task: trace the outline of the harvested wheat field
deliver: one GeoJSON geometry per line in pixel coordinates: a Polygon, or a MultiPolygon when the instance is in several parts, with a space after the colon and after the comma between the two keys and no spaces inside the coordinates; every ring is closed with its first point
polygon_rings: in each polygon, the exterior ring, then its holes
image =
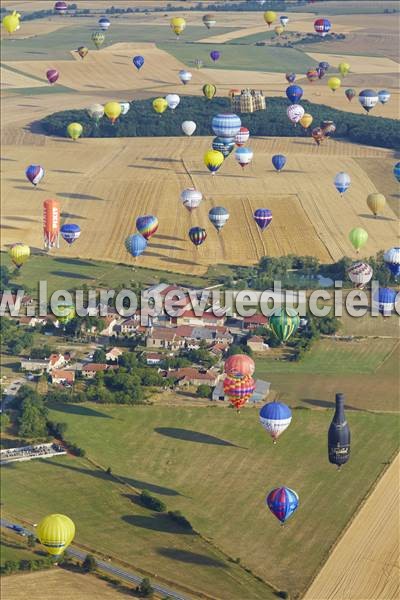
{"type": "Polygon", "coordinates": [[[74,221],[81,225],[83,233],[74,246],[53,251],[61,256],[100,259],[135,264],[124,248],[123,240],[135,230],[135,218],[141,214],[156,214],[160,222],[159,229],[139,263],[146,267],[168,269],[176,272],[203,274],[211,264],[219,263],[252,265],[264,255],[277,256],[292,253],[299,255],[315,255],[324,263],[354,254],[347,237],[351,227],[362,226],[370,233],[364,256],[369,256],[385,247],[388,238],[397,239],[399,222],[388,205],[382,218],[372,218],[365,204],[366,195],[377,189],[356,159],[360,157],[377,157],[381,162],[392,161],[393,152],[332,141],[318,149],[311,139],[254,139],[252,145],[256,155],[252,165],[242,170],[233,158],[228,159],[217,176],[211,176],[203,165],[202,157],[209,144],[209,138],[169,138],[103,139],[84,139],[77,142],[36,136],[44,145],[31,147],[31,156],[46,168],[46,177],[39,189],[32,188],[22,176],[28,160],[28,146],[3,146],[3,155],[7,161],[7,173],[3,180],[3,248],[20,238],[34,248],[42,248],[42,203],[45,198],[58,198],[61,203],[63,222],[74,221]],[[193,186],[202,191],[205,199],[198,210],[190,214],[182,207],[179,198],[182,189],[193,186]],[[231,212],[230,221],[219,236],[208,222],[208,210],[219,203],[231,212]],[[272,208],[275,221],[262,236],[252,219],[253,210],[260,207],[272,208]],[[352,187],[342,200],[332,184],[333,176],[345,165],[352,178],[352,187]],[[196,249],[187,238],[189,228],[195,225],[206,227],[208,234],[207,242],[196,249]],[[272,170],[271,155],[279,151],[290,156],[286,170],[279,174],[272,170]]]}
{"type": "Polygon", "coordinates": [[[400,463],[398,455],[379,482],[377,486],[335,548],[327,562],[316,578],[306,594],[303,600],[342,600],[351,598],[353,600],[395,600],[400,597],[399,556],[399,540],[398,536],[400,525],[399,517],[400,485],[399,475],[400,463]]]}

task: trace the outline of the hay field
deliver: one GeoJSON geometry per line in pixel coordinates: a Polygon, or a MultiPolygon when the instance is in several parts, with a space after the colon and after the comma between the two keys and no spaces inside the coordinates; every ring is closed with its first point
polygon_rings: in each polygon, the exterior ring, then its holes
{"type": "Polygon", "coordinates": [[[135,264],[125,251],[123,239],[134,230],[135,218],[141,214],[155,213],[160,221],[159,231],[140,260],[143,267],[167,269],[181,273],[204,274],[211,263],[254,265],[263,254],[278,256],[283,254],[314,255],[324,262],[355,255],[346,236],[353,226],[364,226],[369,232],[369,242],[360,256],[368,256],[386,247],[390,238],[394,244],[398,234],[398,221],[389,206],[382,218],[374,219],[368,213],[365,203],[366,195],[377,189],[354,158],[360,157],[377,157],[381,162],[392,161],[392,152],[332,141],[318,149],[311,139],[254,139],[252,146],[256,154],[253,164],[242,171],[232,156],[214,178],[203,165],[202,158],[209,144],[209,138],[165,138],[85,139],[75,143],[65,139],[45,139],[42,146],[3,146],[3,155],[7,161],[7,172],[3,180],[3,247],[22,239],[34,248],[42,248],[42,203],[45,198],[58,198],[61,202],[63,222],[76,221],[82,226],[83,234],[73,246],[54,251],[58,256],[108,260],[135,264]],[[180,204],[179,197],[181,190],[192,185],[203,192],[204,202],[191,216],[180,204]],[[207,215],[211,207],[218,204],[227,207],[232,217],[219,236],[209,224],[207,215]],[[36,190],[24,180],[24,169],[32,160],[42,164],[46,171],[46,178],[36,190]],[[273,210],[274,222],[262,236],[252,219],[252,210],[265,205],[273,210]],[[345,168],[351,174],[352,186],[344,199],[340,198],[332,183],[334,175],[345,168]],[[206,227],[209,237],[201,248],[195,248],[187,238],[187,231],[194,225],[206,227]],[[272,170],[271,155],[278,152],[288,154],[287,170],[279,174],[272,170]]]}
{"type": "Polygon", "coordinates": [[[303,600],[341,600],[346,597],[355,600],[396,600],[400,595],[399,562],[399,514],[398,510],[400,498],[399,473],[400,465],[399,454],[382,477],[377,486],[337,545],[326,563],[305,595],[303,600]]]}
{"type": "Polygon", "coordinates": [[[13,71],[8,68],[4,68],[2,65],[1,70],[1,83],[2,89],[9,91],[15,88],[25,88],[40,87],[44,87],[49,84],[44,81],[40,81],[22,73],[13,71]]]}

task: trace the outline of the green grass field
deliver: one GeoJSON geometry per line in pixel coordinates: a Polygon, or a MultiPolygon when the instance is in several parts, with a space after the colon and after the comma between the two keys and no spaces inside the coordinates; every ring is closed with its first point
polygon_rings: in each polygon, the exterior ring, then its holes
{"type": "Polygon", "coordinates": [[[7,561],[32,560],[36,560],[44,557],[47,554],[42,550],[38,544],[34,549],[28,548],[26,539],[7,530],[2,529],[2,532],[0,546],[0,562],[2,566],[7,561]]]}
{"type": "MultiPolygon", "coordinates": [[[[326,556],[329,549],[398,446],[398,421],[393,416],[348,411],[353,444],[351,461],[340,473],[328,463],[326,453],[326,433],[333,411],[296,410],[290,427],[275,447],[259,425],[256,407],[243,410],[240,415],[227,408],[111,407],[80,405],[63,406],[51,411],[51,419],[68,423],[68,438],[85,448],[89,456],[138,489],[146,489],[162,498],[170,509],[180,509],[196,528],[234,558],[240,557],[241,563],[281,589],[301,592],[326,556]],[[269,489],[285,484],[300,493],[300,509],[283,529],[265,507],[264,501],[269,489]]],[[[77,540],[151,571],[157,563],[157,573],[184,582],[194,582],[222,598],[237,599],[270,598],[270,593],[243,580],[237,566],[226,562],[199,537],[179,533],[162,517],[147,511],[127,498],[129,491],[84,460],[69,457],[21,464],[3,470],[4,511],[32,521],[55,508],[72,516],[77,525],[77,540]],[[245,594],[243,585],[250,586],[245,594]]]]}

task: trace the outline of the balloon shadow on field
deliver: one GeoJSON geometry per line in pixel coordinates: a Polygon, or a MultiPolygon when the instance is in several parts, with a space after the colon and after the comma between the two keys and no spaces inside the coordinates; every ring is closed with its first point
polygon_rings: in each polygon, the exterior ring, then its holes
{"type": "Polygon", "coordinates": [[[197,443],[215,445],[233,447],[244,449],[246,448],[212,435],[187,429],[168,427],[158,427],[153,429],[158,434],[175,439],[197,443]]]}
{"type": "Polygon", "coordinates": [[[115,418],[111,416],[90,408],[74,404],[56,404],[52,406],[52,411],[62,412],[66,414],[94,417],[98,417],[111,419],[115,418]]]}
{"type": "Polygon", "coordinates": [[[128,165],[129,168],[139,169],[143,170],[147,169],[148,170],[158,170],[172,172],[172,169],[167,168],[163,167],[155,167],[143,165],[128,165]]]}
{"type": "Polygon", "coordinates": [[[104,198],[97,196],[86,194],[73,193],[63,192],[56,192],[56,195],[60,197],[68,199],[87,200],[94,200],[105,201],[104,198]]]}
{"type": "Polygon", "coordinates": [[[73,279],[90,280],[94,278],[88,275],[80,274],[72,272],[64,271],[51,271],[50,273],[55,276],[68,278],[73,279]]]}
{"type": "Polygon", "coordinates": [[[55,262],[67,265],[71,265],[84,266],[93,267],[93,263],[83,260],[71,258],[66,258],[56,257],[52,260],[55,262]]]}
{"type": "Polygon", "coordinates": [[[176,241],[187,241],[186,239],[172,236],[161,235],[157,233],[156,235],[157,239],[167,240],[176,241]]]}
{"type": "MultiPolygon", "coordinates": [[[[336,407],[335,402],[316,399],[301,398],[301,401],[312,406],[329,409],[333,409],[336,407]]],[[[353,411],[368,412],[364,410],[350,405],[349,405],[345,403],[345,409],[351,410],[353,411]]]]}
{"type": "Polygon", "coordinates": [[[61,217],[64,218],[73,218],[79,220],[87,220],[87,218],[83,216],[72,213],[66,212],[61,212],[61,217]]]}
{"type": "Polygon", "coordinates": [[[66,174],[83,174],[82,172],[69,170],[59,169],[53,169],[49,172],[61,173],[66,174]]]}
{"type": "Polygon", "coordinates": [[[152,248],[169,250],[172,248],[176,251],[183,251],[185,250],[179,247],[172,247],[171,245],[161,244],[156,244],[151,241],[149,243],[149,248],[152,248]]]}
{"type": "Polygon", "coordinates": [[[170,163],[182,163],[182,160],[180,159],[157,158],[149,157],[145,157],[141,160],[153,162],[170,163]]]}
{"type": "Polygon", "coordinates": [[[186,563],[222,568],[226,568],[229,566],[222,561],[205,555],[185,550],[174,548],[162,548],[157,548],[157,552],[161,555],[170,559],[175,560],[186,563]]]}
{"type": "Polygon", "coordinates": [[[31,191],[32,189],[32,187],[31,186],[27,186],[17,185],[18,186],[13,186],[13,189],[28,191],[31,191]]]}
{"type": "Polygon", "coordinates": [[[358,216],[363,218],[372,220],[377,221],[390,221],[394,222],[398,220],[391,218],[383,216],[376,216],[368,214],[359,214],[358,216]]]}
{"type": "Polygon", "coordinates": [[[176,524],[166,516],[161,514],[159,515],[150,516],[136,515],[122,515],[121,520],[128,524],[145,529],[166,533],[175,534],[179,533],[185,535],[194,535],[194,532],[186,530],[176,524]]]}
{"type": "MultiPolygon", "coordinates": [[[[14,230],[18,231],[19,230],[23,230],[21,229],[23,228],[10,225],[0,224],[0,229],[14,230]]],[[[7,247],[10,247],[14,244],[8,244],[7,247]]]]}
{"type": "Polygon", "coordinates": [[[1,162],[2,161],[13,162],[17,162],[17,160],[15,159],[13,159],[5,157],[0,157],[1,162]]]}
{"type": "Polygon", "coordinates": [[[33,218],[18,216],[9,215],[11,216],[6,217],[11,220],[26,222],[37,222],[37,219],[33,218]]]}

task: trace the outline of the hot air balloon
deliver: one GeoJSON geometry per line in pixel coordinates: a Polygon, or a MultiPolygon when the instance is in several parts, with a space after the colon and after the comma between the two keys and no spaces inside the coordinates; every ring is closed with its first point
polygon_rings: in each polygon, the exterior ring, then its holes
{"type": "Polygon", "coordinates": [[[64,1],[57,1],[54,6],[54,10],[58,13],[56,14],[63,15],[67,13],[68,7],[67,3],[64,1]]]}
{"type": "Polygon", "coordinates": [[[220,52],[216,50],[212,50],[210,53],[210,58],[215,62],[220,59],[221,54],[220,52]]]}
{"type": "Polygon", "coordinates": [[[390,92],[386,90],[382,90],[378,91],[378,98],[380,103],[382,104],[386,104],[389,100],[391,96],[390,92]]]}
{"type": "Polygon", "coordinates": [[[400,181],[400,162],[399,162],[395,164],[393,168],[393,172],[394,176],[399,183],[400,181]]]}
{"type": "Polygon", "coordinates": [[[269,209],[264,208],[260,208],[255,210],[253,217],[255,221],[261,230],[262,231],[264,231],[270,224],[272,220],[272,211],[269,209]]]}
{"type": "Polygon", "coordinates": [[[210,14],[207,14],[203,16],[202,20],[205,26],[209,29],[215,25],[216,24],[216,20],[214,15],[210,14]]]}
{"type": "Polygon", "coordinates": [[[144,216],[139,216],[136,221],[136,228],[139,233],[146,239],[144,240],[149,240],[156,232],[158,230],[159,224],[157,217],[150,215],[146,215],[144,216]]]}
{"type": "Polygon", "coordinates": [[[275,12],[273,11],[266,11],[264,14],[264,19],[265,21],[268,25],[270,27],[272,23],[276,20],[277,16],[275,12]]]}
{"type": "MultiPolygon", "coordinates": [[[[196,58],[194,61],[194,63],[197,69],[198,69],[202,68],[204,63],[202,59],[196,58]]],[[[203,89],[203,94],[204,92],[204,87],[203,89]]]]}
{"type": "Polygon", "coordinates": [[[37,537],[48,553],[53,556],[60,556],[71,543],[75,535],[75,526],[72,520],[67,516],[60,514],[50,514],[41,520],[37,527],[37,537]]]}
{"type": "Polygon", "coordinates": [[[135,258],[139,257],[145,250],[148,244],[147,240],[139,233],[135,233],[128,236],[125,241],[125,247],[128,252],[135,258]]]}
{"type": "Polygon", "coordinates": [[[396,278],[400,275],[400,247],[393,247],[385,252],[383,258],[385,264],[390,271],[392,275],[396,278]]]}
{"type": "Polygon", "coordinates": [[[212,149],[221,152],[226,159],[229,156],[235,147],[235,143],[233,139],[227,138],[215,137],[212,142],[212,149]]]}
{"type": "Polygon", "coordinates": [[[179,95],[175,94],[168,94],[165,99],[168,105],[168,106],[171,110],[175,110],[175,108],[179,105],[180,101],[180,99],[179,95]]]}
{"type": "Polygon", "coordinates": [[[242,146],[249,140],[250,134],[249,130],[245,127],[241,127],[235,137],[235,142],[236,146],[240,147],[242,146]]]}
{"type": "Polygon", "coordinates": [[[129,112],[130,108],[130,102],[126,101],[122,101],[121,103],[120,101],[121,111],[121,115],[123,116],[127,114],[129,112]]]}
{"type": "Polygon", "coordinates": [[[30,255],[30,247],[23,243],[17,243],[13,244],[9,250],[9,255],[14,265],[19,269],[20,269],[23,264],[29,259],[30,255]]]}
{"type": "Polygon", "coordinates": [[[272,164],[275,169],[279,172],[283,169],[287,161],[286,156],[279,154],[272,156],[272,164]]]}
{"type": "Polygon", "coordinates": [[[347,273],[351,282],[355,284],[355,287],[359,289],[363,289],[367,283],[371,280],[373,273],[373,269],[369,264],[362,262],[353,263],[347,270],[347,273]]]}
{"type": "Polygon", "coordinates": [[[368,114],[371,109],[375,107],[379,100],[379,97],[377,92],[373,90],[369,89],[365,89],[360,92],[358,98],[361,105],[365,110],[368,114]]]}
{"type": "Polygon", "coordinates": [[[107,116],[113,125],[115,122],[121,114],[122,112],[121,104],[119,102],[113,101],[109,101],[111,102],[106,103],[104,107],[104,113],[107,116]]]}
{"type": "Polygon", "coordinates": [[[272,313],[269,319],[269,326],[276,338],[280,340],[281,343],[287,341],[297,330],[300,323],[300,319],[298,313],[293,309],[286,307],[287,308],[278,309],[272,313]]]}
{"type": "Polygon", "coordinates": [[[349,460],[350,454],[350,430],[344,412],[344,395],[337,392],[335,400],[336,405],[334,417],[333,418],[328,431],[328,457],[331,464],[337,465],[338,469],[349,460]]]}
{"type": "Polygon", "coordinates": [[[210,221],[219,234],[222,229],[229,219],[230,215],[228,211],[223,207],[218,206],[213,208],[208,212],[208,217],[210,221]]]}
{"type": "Polygon", "coordinates": [[[325,71],[325,72],[329,70],[330,66],[330,64],[329,63],[325,61],[321,61],[318,66],[325,71]]]}
{"type": "Polygon", "coordinates": [[[109,28],[111,24],[110,20],[105,16],[103,16],[99,19],[98,24],[99,26],[102,31],[107,31],[109,28]]]}
{"type": "Polygon", "coordinates": [[[340,78],[336,77],[332,77],[328,80],[327,84],[330,89],[334,92],[338,89],[339,89],[341,85],[341,81],[340,78]]]}
{"type": "Polygon", "coordinates": [[[349,234],[349,239],[352,245],[356,251],[358,253],[361,248],[367,243],[368,237],[368,233],[364,229],[360,227],[356,227],[351,230],[349,234]]]}
{"type": "Polygon", "coordinates": [[[204,158],[204,163],[210,172],[214,175],[219,169],[224,161],[224,157],[221,151],[215,150],[210,150],[205,153],[204,158]]]}
{"type": "Polygon", "coordinates": [[[105,40],[105,36],[103,32],[101,31],[97,31],[92,33],[91,39],[98,50],[102,46],[105,40]]]}
{"type": "Polygon", "coordinates": [[[177,37],[178,39],[180,35],[184,30],[186,26],[186,22],[184,18],[182,17],[173,17],[170,22],[171,29],[173,30],[177,37]]]}
{"type": "Polygon", "coordinates": [[[350,103],[352,100],[356,95],[357,94],[355,89],[353,88],[349,88],[345,90],[345,94],[347,99],[348,99],[350,103]]]}
{"type": "Polygon", "coordinates": [[[343,172],[339,172],[335,177],[333,182],[337,190],[341,195],[342,196],[347,190],[350,186],[351,182],[350,176],[347,173],[343,172]]]}
{"type": "Polygon", "coordinates": [[[46,77],[50,84],[54,84],[59,78],[59,72],[55,69],[49,69],[46,73],[46,77]]]}
{"type": "Polygon", "coordinates": [[[323,132],[325,137],[328,138],[334,134],[336,130],[336,126],[334,122],[330,120],[325,120],[320,123],[320,128],[321,128],[323,132]]]}
{"type": "Polygon", "coordinates": [[[326,73],[326,71],[322,68],[319,65],[316,69],[317,75],[318,75],[318,79],[322,79],[326,73]]]}
{"type": "Polygon", "coordinates": [[[259,420],[264,429],[269,433],[273,440],[274,445],[277,439],[290,425],[292,418],[292,413],[289,407],[283,403],[277,402],[270,402],[263,406],[259,413],[259,420]]]}
{"type": "Polygon", "coordinates": [[[301,99],[303,95],[303,90],[300,86],[296,85],[290,85],[286,90],[286,94],[288,99],[289,99],[292,104],[297,104],[301,99]]]}
{"type": "Polygon", "coordinates": [[[374,307],[378,309],[381,314],[385,317],[390,316],[396,305],[396,298],[397,294],[395,290],[391,288],[379,287],[373,299],[373,303],[374,307]]]}
{"type": "Polygon", "coordinates": [[[311,83],[319,79],[319,75],[316,69],[309,69],[306,74],[306,76],[309,82],[311,82],[311,83]]]}
{"type": "Polygon", "coordinates": [[[325,18],[319,18],[321,19],[317,19],[314,23],[314,29],[319,36],[324,37],[328,34],[331,29],[331,24],[329,20],[325,18]]]}
{"type": "Polygon", "coordinates": [[[203,94],[207,99],[211,100],[215,95],[217,90],[215,85],[213,84],[205,84],[202,89],[203,93],[203,94]]]}
{"type": "Polygon", "coordinates": [[[218,114],[212,118],[211,126],[213,131],[215,135],[224,138],[229,138],[234,139],[236,135],[240,130],[241,126],[241,121],[239,117],[235,114],[231,114],[218,114]]]}
{"type": "Polygon", "coordinates": [[[15,11],[13,11],[12,14],[9,14],[3,17],[2,22],[3,25],[6,30],[9,34],[13,33],[20,28],[20,17],[21,15],[15,11]]]}
{"type": "Polygon", "coordinates": [[[228,376],[233,378],[240,379],[246,376],[253,376],[255,369],[255,364],[253,359],[249,355],[245,354],[235,354],[230,356],[225,360],[224,367],[224,371],[228,376]]]}
{"type": "Polygon", "coordinates": [[[193,244],[197,247],[204,243],[205,240],[207,236],[207,233],[205,229],[200,227],[193,227],[189,230],[188,234],[190,239],[193,244]]]}
{"type": "Polygon", "coordinates": [[[338,70],[342,77],[345,77],[350,71],[350,66],[349,64],[345,62],[341,62],[338,66],[338,70]]]}
{"type": "Polygon", "coordinates": [[[285,29],[289,21],[289,18],[286,16],[282,15],[281,17],[280,15],[280,20],[281,24],[285,29]]]}
{"type": "Polygon", "coordinates": [[[48,249],[55,247],[59,247],[60,218],[60,205],[58,201],[49,199],[44,201],[43,206],[43,221],[44,243],[44,247],[48,249]]]}
{"type": "Polygon", "coordinates": [[[182,130],[185,134],[185,135],[190,136],[195,132],[197,126],[195,122],[193,121],[184,121],[181,126],[182,130]]]}
{"type": "Polygon", "coordinates": [[[89,52],[88,48],[84,46],[80,46],[79,48],[78,46],[77,52],[82,59],[84,59],[88,53],[89,52]]]}
{"type": "Polygon", "coordinates": [[[301,105],[297,104],[291,104],[287,109],[287,115],[290,121],[295,125],[299,122],[300,122],[303,117],[305,113],[304,109],[301,105]]]}
{"type": "Polygon", "coordinates": [[[311,134],[313,138],[317,144],[319,146],[321,142],[325,139],[325,136],[323,130],[319,127],[317,127],[313,129],[311,134]]]}
{"type": "Polygon", "coordinates": [[[285,30],[285,29],[282,25],[278,25],[274,27],[274,30],[277,36],[280,36],[285,30]]]}
{"type": "Polygon", "coordinates": [[[87,112],[90,118],[95,121],[96,126],[98,126],[100,120],[104,115],[104,109],[103,105],[97,103],[92,105],[87,108],[87,112]]]}
{"type": "Polygon", "coordinates": [[[203,198],[202,193],[194,188],[186,188],[181,193],[180,198],[184,207],[190,212],[199,206],[203,198]]]}
{"type": "Polygon", "coordinates": [[[384,195],[380,193],[375,192],[368,195],[367,198],[367,205],[375,217],[381,212],[382,212],[384,208],[386,203],[386,199],[384,195]]]}
{"type": "Polygon", "coordinates": [[[248,401],[254,392],[256,386],[253,377],[246,375],[240,379],[228,376],[224,378],[223,385],[224,393],[228,398],[229,401],[239,412],[241,407],[248,401]]]}
{"type": "Polygon", "coordinates": [[[76,224],[65,224],[61,227],[60,231],[62,238],[70,245],[73,243],[80,237],[81,233],[81,228],[76,224]]]}
{"type": "Polygon", "coordinates": [[[179,76],[180,81],[185,85],[192,80],[192,73],[186,70],[180,70],[178,74],[179,76]]]}
{"type": "Polygon", "coordinates": [[[243,168],[251,162],[253,158],[253,151],[248,147],[240,147],[236,149],[235,154],[235,158],[241,167],[243,168]]]}
{"type": "Polygon", "coordinates": [[[296,74],[292,72],[293,73],[286,73],[286,75],[285,76],[288,83],[293,84],[296,79],[296,74]]]}
{"type": "Polygon", "coordinates": [[[82,135],[83,131],[83,126],[79,123],[73,122],[75,123],[70,123],[67,127],[67,133],[72,140],[75,141],[82,135]]]}
{"type": "Polygon", "coordinates": [[[282,487],[273,490],[267,495],[266,502],[272,514],[281,522],[282,526],[297,509],[299,502],[299,495],[293,490],[286,487],[282,487]]]}
{"type": "Polygon", "coordinates": [[[56,316],[58,322],[65,327],[66,325],[76,317],[76,312],[74,304],[69,304],[65,302],[62,302],[57,305],[54,315],[56,316]]]}
{"type": "Polygon", "coordinates": [[[313,121],[313,118],[311,114],[307,113],[305,113],[301,119],[299,121],[300,125],[305,129],[309,128],[313,121]]]}
{"type": "Polygon", "coordinates": [[[132,61],[137,70],[140,70],[144,64],[145,60],[143,56],[139,55],[133,57],[132,61]]]}
{"type": "Polygon", "coordinates": [[[44,169],[39,165],[31,165],[26,169],[25,174],[28,180],[35,186],[37,186],[40,182],[44,176],[44,169]]]}

